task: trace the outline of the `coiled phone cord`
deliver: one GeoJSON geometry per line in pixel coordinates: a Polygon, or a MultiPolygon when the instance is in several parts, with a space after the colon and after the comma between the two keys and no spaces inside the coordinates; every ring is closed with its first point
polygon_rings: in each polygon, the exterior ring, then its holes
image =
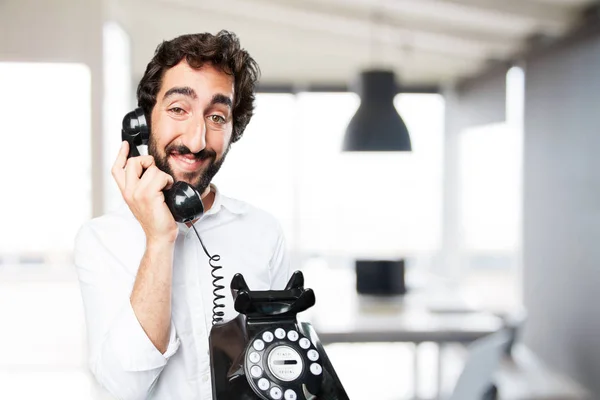
{"type": "Polygon", "coordinates": [[[223,279],[223,277],[216,274],[217,271],[223,267],[220,265],[215,265],[216,262],[220,261],[220,255],[216,254],[211,256],[208,252],[194,225],[192,223],[192,228],[193,228],[199,240],[204,251],[209,259],[209,264],[211,267],[211,274],[213,278],[212,284],[214,288],[213,291],[214,299],[213,297],[212,320],[212,325],[223,321],[224,313],[223,311],[217,311],[218,308],[224,308],[226,305],[218,303],[218,301],[225,298],[225,296],[218,293],[220,290],[225,289],[223,285],[218,284],[219,281],[223,279]]]}

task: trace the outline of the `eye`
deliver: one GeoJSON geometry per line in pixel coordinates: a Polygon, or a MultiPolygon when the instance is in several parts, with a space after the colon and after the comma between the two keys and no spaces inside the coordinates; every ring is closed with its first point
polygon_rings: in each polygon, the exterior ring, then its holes
{"type": "Polygon", "coordinates": [[[223,124],[226,122],[225,118],[219,115],[214,114],[209,116],[212,122],[219,124],[223,124]]]}
{"type": "Polygon", "coordinates": [[[169,111],[177,115],[181,115],[185,113],[185,110],[179,107],[173,107],[169,109],[169,111]]]}

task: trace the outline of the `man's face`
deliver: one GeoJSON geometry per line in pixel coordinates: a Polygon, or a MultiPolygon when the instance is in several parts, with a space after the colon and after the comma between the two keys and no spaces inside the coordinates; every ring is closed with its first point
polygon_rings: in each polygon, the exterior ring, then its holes
{"type": "Polygon", "coordinates": [[[192,69],[185,60],[166,71],[151,116],[151,130],[149,148],[149,154],[154,156],[157,167],[173,176],[174,180],[187,182],[203,193],[222,164],[229,149],[232,130],[232,111],[234,91],[233,77],[215,68],[210,64],[205,64],[201,69],[192,69]]]}

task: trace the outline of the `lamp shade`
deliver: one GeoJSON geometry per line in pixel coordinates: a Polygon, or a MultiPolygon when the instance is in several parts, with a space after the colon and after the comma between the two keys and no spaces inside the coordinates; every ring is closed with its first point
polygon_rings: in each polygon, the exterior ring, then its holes
{"type": "Polygon", "coordinates": [[[360,106],[348,125],[343,142],[343,151],[412,151],[411,141],[407,127],[395,108],[393,102],[397,89],[393,72],[385,70],[368,70],[360,73],[357,91],[361,99],[360,106]]]}

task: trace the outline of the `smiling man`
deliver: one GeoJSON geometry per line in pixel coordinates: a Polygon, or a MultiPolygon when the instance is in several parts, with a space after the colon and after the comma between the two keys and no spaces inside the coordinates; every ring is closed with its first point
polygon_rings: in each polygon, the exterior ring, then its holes
{"type": "Polygon", "coordinates": [[[224,196],[211,181],[223,163],[232,144],[240,139],[253,113],[255,85],[259,74],[257,64],[241,46],[235,34],[223,31],[216,35],[202,34],[186,35],[161,43],[138,86],[137,96],[150,127],[149,155],[127,158],[129,144],[124,141],[111,171],[126,203],[123,207],[86,223],[80,230],[75,243],[75,263],[80,283],[87,325],[89,366],[97,381],[118,399],[212,399],[208,341],[213,318],[213,305],[220,304],[224,322],[236,316],[228,287],[234,273],[241,272],[250,286],[255,290],[283,289],[289,277],[289,269],[281,227],[271,215],[244,202],[224,196]],[[166,204],[163,192],[176,181],[184,181],[194,186],[202,195],[205,213],[193,223],[209,251],[221,257],[218,264],[225,288],[219,292],[225,298],[214,300],[211,265],[192,229],[192,224],[176,223],[166,204]]]}

